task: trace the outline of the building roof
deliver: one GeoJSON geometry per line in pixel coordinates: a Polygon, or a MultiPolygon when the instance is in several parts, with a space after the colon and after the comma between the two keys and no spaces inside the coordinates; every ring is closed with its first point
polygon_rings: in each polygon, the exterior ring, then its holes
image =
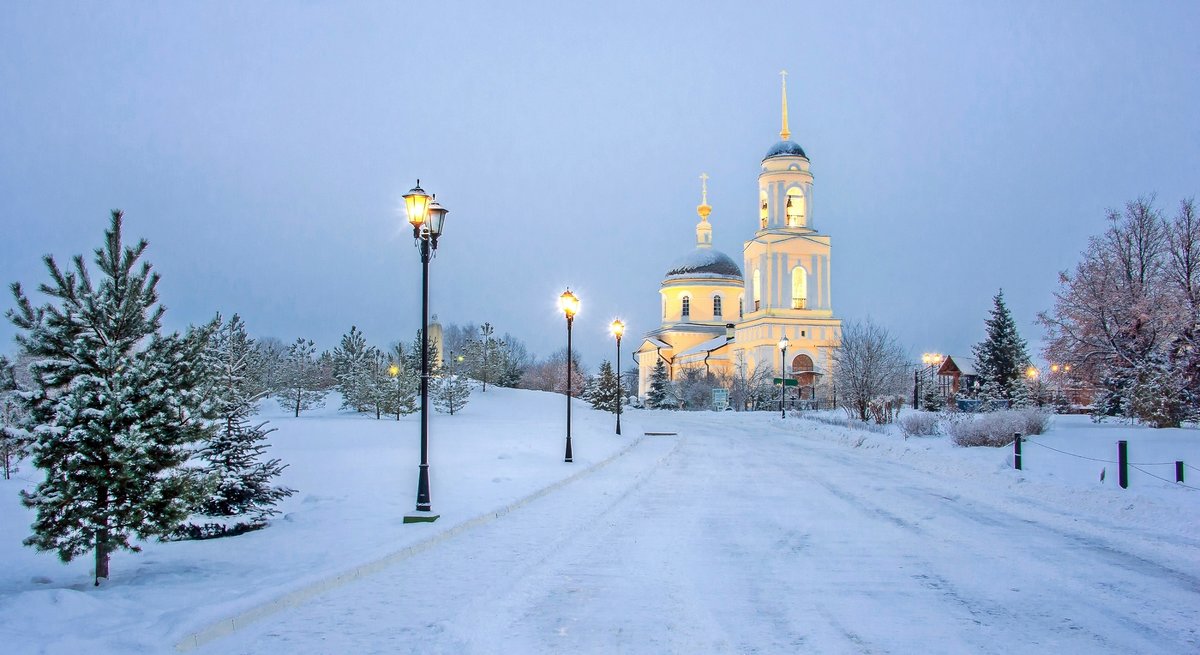
{"type": "Polygon", "coordinates": [[[675,261],[666,274],[666,278],[681,277],[709,277],[732,278],[742,281],[742,272],[739,266],[727,255],[715,249],[707,247],[698,247],[683,257],[675,261]]]}
{"type": "Polygon", "coordinates": [[[956,371],[960,372],[963,376],[976,376],[975,363],[973,358],[947,356],[938,370],[938,375],[949,375],[956,371]]]}
{"type": "Polygon", "coordinates": [[[767,159],[780,156],[796,156],[808,158],[806,154],[800,145],[790,140],[783,140],[773,144],[763,159],[767,159]]]}
{"type": "Polygon", "coordinates": [[[676,354],[677,358],[695,354],[713,351],[725,346],[733,342],[725,335],[721,335],[700,343],[686,350],[676,354]]]}

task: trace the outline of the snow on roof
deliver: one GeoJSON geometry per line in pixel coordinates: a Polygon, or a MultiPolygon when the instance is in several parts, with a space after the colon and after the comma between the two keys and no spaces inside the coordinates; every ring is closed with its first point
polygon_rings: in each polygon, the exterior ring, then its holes
{"type": "Polygon", "coordinates": [[[743,278],[740,267],[726,254],[718,250],[707,247],[697,247],[686,255],[675,261],[667,273],[667,277],[733,277],[739,279],[743,278]]]}
{"type": "Polygon", "coordinates": [[[941,367],[939,367],[938,374],[947,374],[947,364],[954,366],[963,376],[976,376],[975,359],[968,357],[963,357],[947,356],[941,367]]]}
{"type": "Polygon", "coordinates": [[[725,334],[700,343],[684,351],[677,354],[676,357],[681,357],[689,355],[713,351],[718,349],[730,343],[730,341],[725,334]]]}

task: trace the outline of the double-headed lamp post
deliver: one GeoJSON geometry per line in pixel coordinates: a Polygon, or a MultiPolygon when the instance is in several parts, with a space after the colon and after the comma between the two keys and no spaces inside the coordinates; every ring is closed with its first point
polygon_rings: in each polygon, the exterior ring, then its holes
{"type": "Polygon", "coordinates": [[[567,401],[565,462],[569,463],[573,462],[571,435],[571,411],[572,389],[572,330],[573,320],[579,309],[580,305],[579,299],[568,288],[559,298],[559,306],[566,318],[567,330],[567,365],[566,369],[567,375],[567,401]]]}
{"type": "Polygon", "coordinates": [[[616,340],[616,367],[617,389],[616,424],[616,434],[621,436],[621,425],[620,421],[623,402],[623,395],[621,387],[620,365],[621,357],[621,342],[625,327],[624,323],[618,318],[611,323],[610,330],[616,340]]]}
{"type": "Polygon", "coordinates": [[[413,233],[422,263],[422,286],[421,373],[420,392],[421,398],[420,443],[421,458],[419,469],[416,510],[417,514],[404,516],[404,522],[433,522],[439,515],[432,514],[429,485],[428,466],[428,399],[429,373],[428,350],[428,327],[429,265],[443,230],[445,217],[448,212],[419,186],[419,179],[417,185],[403,196],[408,220],[413,227],[413,233]]]}
{"type": "Polygon", "coordinates": [[[786,357],[787,349],[790,343],[785,334],[778,343],[778,347],[781,352],[781,418],[786,418],[786,402],[787,370],[786,357]]]}

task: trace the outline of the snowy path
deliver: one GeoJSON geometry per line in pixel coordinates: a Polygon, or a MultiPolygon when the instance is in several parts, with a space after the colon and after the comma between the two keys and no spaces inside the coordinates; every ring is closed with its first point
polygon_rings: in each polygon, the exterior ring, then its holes
{"type": "Polygon", "coordinates": [[[579,653],[986,652],[1195,652],[1199,650],[1200,584],[1194,570],[1126,552],[1093,534],[1073,530],[1068,519],[1052,519],[1052,510],[1016,512],[1020,505],[984,502],[982,494],[840,445],[786,435],[773,426],[714,425],[683,415],[669,419],[680,427],[681,437],[649,438],[616,462],[499,520],[463,534],[381,573],[208,645],[200,652],[579,653]]]}

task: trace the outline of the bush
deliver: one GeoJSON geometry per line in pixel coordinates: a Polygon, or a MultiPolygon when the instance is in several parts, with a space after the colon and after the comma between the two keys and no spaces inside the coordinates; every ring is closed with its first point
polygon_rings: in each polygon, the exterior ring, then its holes
{"type": "Polygon", "coordinates": [[[1049,417],[1045,412],[1035,409],[1022,409],[1020,410],[1006,410],[974,415],[958,415],[948,422],[948,431],[955,445],[967,447],[976,446],[1004,447],[1012,442],[1014,432],[1024,436],[1041,434],[1047,426],[1049,417]]]}
{"type": "Polygon", "coordinates": [[[938,434],[939,424],[939,414],[935,412],[923,411],[914,411],[903,415],[897,421],[901,431],[906,437],[913,436],[932,436],[938,434]]]}

